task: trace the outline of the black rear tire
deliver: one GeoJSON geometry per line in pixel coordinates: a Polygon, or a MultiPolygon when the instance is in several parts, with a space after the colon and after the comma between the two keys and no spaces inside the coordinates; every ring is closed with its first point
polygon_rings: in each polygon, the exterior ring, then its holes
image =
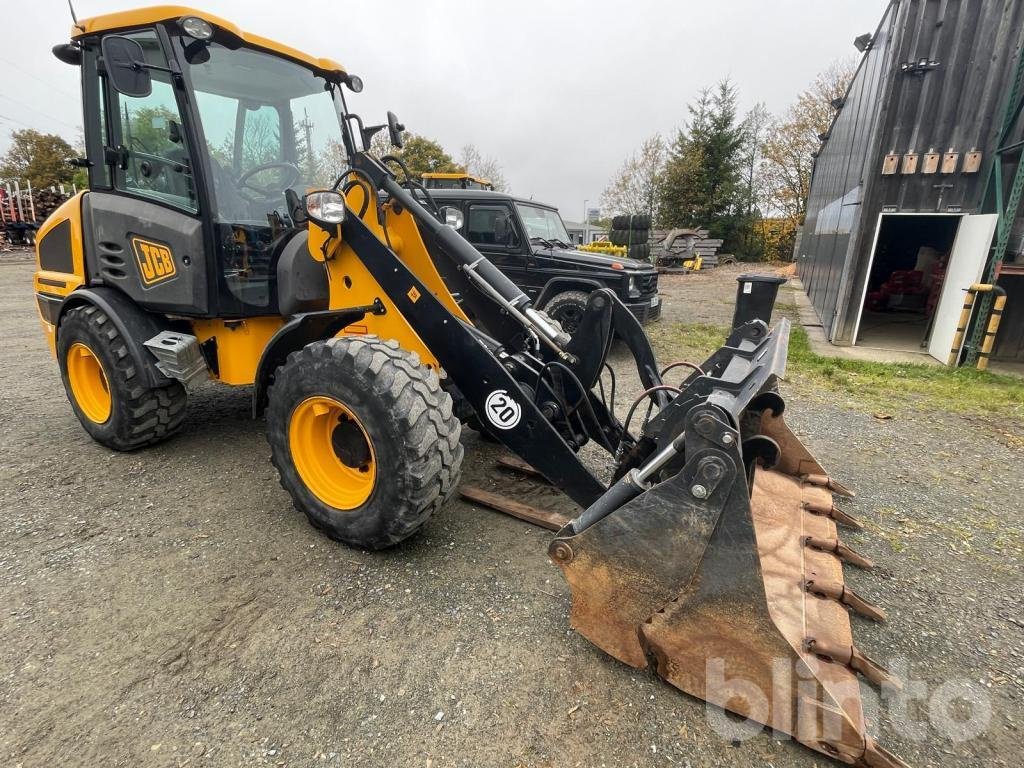
{"type": "Polygon", "coordinates": [[[633,259],[641,261],[649,261],[650,257],[650,247],[649,243],[635,244],[628,250],[628,256],[633,259]]]}
{"type": "Polygon", "coordinates": [[[624,229],[612,229],[609,233],[609,241],[616,245],[625,245],[629,246],[641,244],[646,244],[650,238],[650,229],[644,229],[632,230],[624,229]]]}
{"type": "Polygon", "coordinates": [[[567,291],[554,296],[543,308],[544,312],[559,323],[564,331],[571,335],[576,332],[587,306],[589,295],[582,291],[567,291]]]}
{"type": "Polygon", "coordinates": [[[57,350],[62,379],[68,398],[77,417],[88,434],[100,444],[117,451],[129,451],[157,443],[171,436],[181,427],[186,413],[187,393],[183,385],[176,381],[161,387],[150,387],[145,384],[121,334],[104,311],[93,305],[82,305],[67,310],[60,322],[57,333],[57,350]],[[85,347],[99,363],[105,387],[109,395],[109,415],[104,420],[94,420],[85,412],[89,409],[79,402],[69,377],[69,356],[73,347],[85,347]]]}
{"type": "Polygon", "coordinates": [[[310,344],[292,354],[277,371],[268,395],[267,430],[274,465],[279,471],[281,484],[314,526],[348,545],[379,550],[396,544],[414,534],[447,500],[458,485],[463,457],[460,420],[454,415],[452,397],[442,389],[437,374],[420,364],[418,356],[399,347],[396,342],[365,336],[335,338],[310,344]],[[290,436],[293,416],[306,400],[325,397],[343,404],[357,418],[371,449],[375,478],[367,499],[345,510],[328,504],[304,481],[297,467],[290,436]]]}
{"type": "Polygon", "coordinates": [[[645,230],[650,228],[651,224],[651,217],[646,214],[635,214],[631,215],[618,215],[612,218],[612,228],[624,230],[645,230]]]}

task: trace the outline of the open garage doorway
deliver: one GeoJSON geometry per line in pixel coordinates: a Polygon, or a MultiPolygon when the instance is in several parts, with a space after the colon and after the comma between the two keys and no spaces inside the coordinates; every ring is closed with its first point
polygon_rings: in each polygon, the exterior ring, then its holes
{"type": "Polygon", "coordinates": [[[946,272],[953,255],[962,216],[941,214],[881,214],[854,338],[855,345],[909,352],[924,352],[927,347],[941,295],[946,272]]]}

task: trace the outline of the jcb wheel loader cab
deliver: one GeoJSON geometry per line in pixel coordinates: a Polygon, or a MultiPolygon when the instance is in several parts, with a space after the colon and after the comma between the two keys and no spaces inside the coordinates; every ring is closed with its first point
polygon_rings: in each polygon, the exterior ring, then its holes
{"type": "Polygon", "coordinates": [[[266,424],[273,459],[284,487],[312,524],[345,543],[375,549],[391,546],[410,536],[446,501],[458,483],[463,452],[459,422],[452,414],[452,398],[441,389],[438,375],[421,365],[416,355],[402,350],[396,342],[383,342],[374,337],[351,337],[313,343],[292,354],[277,372],[270,393],[266,424]]]}

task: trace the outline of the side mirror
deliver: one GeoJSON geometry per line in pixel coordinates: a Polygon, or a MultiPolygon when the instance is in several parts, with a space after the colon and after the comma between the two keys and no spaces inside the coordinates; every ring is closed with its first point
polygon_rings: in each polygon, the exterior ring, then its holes
{"type": "Polygon", "coordinates": [[[441,209],[441,213],[444,219],[444,224],[456,230],[461,230],[464,223],[464,217],[463,213],[459,208],[451,206],[446,206],[441,209]]]}
{"type": "Polygon", "coordinates": [[[389,111],[387,113],[388,128],[390,141],[393,146],[399,149],[403,148],[404,143],[402,138],[402,134],[405,130],[405,126],[399,122],[397,117],[393,112],[389,111]]]}
{"type": "Polygon", "coordinates": [[[306,216],[321,228],[332,231],[345,220],[346,212],[345,199],[341,193],[334,191],[315,191],[307,194],[304,199],[304,208],[306,216]]]}
{"type": "Polygon", "coordinates": [[[151,75],[146,65],[143,49],[139,42],[122,36],[108,35],[102,39],[101,50],[107,74],[114,88],[126,96],[139,98],[149,96],[152,91],[151,75]]]}

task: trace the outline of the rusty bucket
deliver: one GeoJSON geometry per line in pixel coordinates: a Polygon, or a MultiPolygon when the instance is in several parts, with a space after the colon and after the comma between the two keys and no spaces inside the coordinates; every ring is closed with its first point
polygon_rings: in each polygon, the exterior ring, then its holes
{"type": "Polygon", "coordinates": [[[676,472],[585,527],[571,524],[558,533],[548,552],[563,571],[572,591],[572,626],[607,653],[638,669],[652,663],[660,676],[684,692],[785,734],[842,763],[873,768],[895,768],[906,764],[880,746],[867,734],[858,677],[880,686],[899,686],[899,682],[854,645],[850,615],[881,621],[885,613],[845,586],[843,563],[868,569],[872,563],[842,543],[836,524],[856,526],[856,521],[833,504],[833,493],[852,495],[826,472],[784,422],[782,398],[771,391],[750,406],[762,409],[737,420],[709,402],[692,410],[685,431],[685,461],[676,472]],[[739,423],[746,423],[749,434],[740,435],[739,423]]]}

